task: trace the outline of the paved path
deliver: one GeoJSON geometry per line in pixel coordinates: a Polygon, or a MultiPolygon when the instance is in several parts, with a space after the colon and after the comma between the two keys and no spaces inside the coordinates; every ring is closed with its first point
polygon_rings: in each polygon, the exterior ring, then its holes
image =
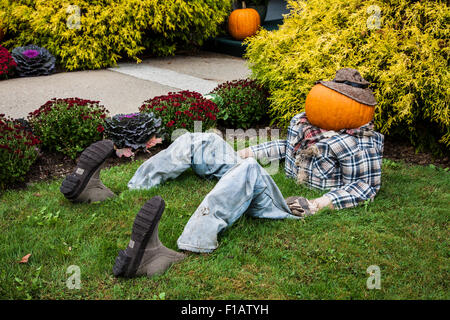
{"type": "Polygon", "coordinates": [[[117,72],[140,79],[155,82],[165,86],[186,90],[196,91],[203,94],[210,92],[216,87],[218,83],[214,81],[207,80],[178,72],[145,64],[136,64],[124,63],[115,68],[109,70],[117,72]]]}
{"type": "Polygon", "coordinates": [[[17,78],[0,81],[0,112],[15,118],[26,117],[28,113],[36,109],[47,101],[54,97],[58,98],[77,97],[94,100],[98,100],[110,110],[111,114],[136,112],[145,100],[173,91],[186,90],[192,90],[204,93],[211,91],[218,83],[248,77],[250,72],[243,59],[215,53],[202,52],[195,56],[179,56],[164,58],[159,58],[144,60],[141,64],[127,63],[120,64],[116,67],[105,70],[87,71],[60,73],[49,76],[24,78],[17,78]]]}

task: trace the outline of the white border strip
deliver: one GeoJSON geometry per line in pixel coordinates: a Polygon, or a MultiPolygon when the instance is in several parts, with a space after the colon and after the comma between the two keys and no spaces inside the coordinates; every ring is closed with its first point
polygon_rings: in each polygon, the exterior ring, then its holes
{"type": "Polygon", "coordinates": [[[204,94],[211,92],[218,84],[217,82],[206,80],[185,74],[166,69],[151,66],[144,64],[121,63],[116,67],[107,69],[109,70],[132,76],[139,79],[155,82],[164,85],[183,90],[195,91],[204,94]]]}

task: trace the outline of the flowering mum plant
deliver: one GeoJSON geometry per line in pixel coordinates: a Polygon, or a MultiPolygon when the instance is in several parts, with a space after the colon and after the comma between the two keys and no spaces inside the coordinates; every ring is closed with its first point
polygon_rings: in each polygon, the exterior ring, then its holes
{"type": "Polygon", "coordinates": [[[16,63],[7,49],[1,46],[0,47],[0,79],[6,79],[10,76],[11,76],[15,69],[17,65],[16,63]]]}
{"type": "Polygon", "coordinates": [[[148,143],[153,136],[159,135],[162,122],[160,118],[156,118],[153,113],[134,113],[130,114],[120,114],[116,115],[111,118],[106,119],[105,124],[105,137],[112,140],[117,148],[121,149],[124,148],[130,148],[134,150],[141,149],[147,149],[148,143]]]}
{"type": "Polygon", "coordinates": [[[255,81],[248,79],[230,81],[217,85],[217,87],[211,92],[223,98],[217,101],[220,112],[218,116],[220,123],[227,127],[238,128],[242,128],[246,129],[258,123],[265,117],[269,103],[268,102],[268,91],[255,81]]]}
{"type": "Polygon", "coordinates": [[[0,189],[2,189],[9,184],[22,180],[37,157],[39,152],[38,146],[41,142],[35,136],[18,122],[9,118],[6,118],[4,114],[0,114],[0,189]]]}
{"type": "Polygon", "coordinates": [[[60,152],[74,159],[75,159],[78,153],[82,151],[92,143],[102,139],[103,135],[105,119],[109,111],[97,101],[93,101],[76,98],[60,99],[55,98],[49,101],[39,108],[29,114],[28,119],[33,129],[33,131],[40,139],[47,150],[60,152]]]}
{"type": "Polygon", "coordinates": [[[170,136],[175,129],[185,129],[192,132],[194,129],[194,121],[201,121],[204,130],[215,126],[219,110],[216,104],[210,100],[204,98],[200,93],[189,91],[180,91],[182,92],[172,93],[172,92],[167,95],[155,97],[155,98],[145,101],[143,105],[139,109],[141,113],[153,112],[158,117],[162,118],[163,130],[170,136]]]}
{"type": "Polygon", "coordinates": [[[12,56],[17,64],[17,69],[19,76],[23,77],[30,76],[48,75],[53,73],[55,69],[55,65],[56,59],[47,49],[39,47],[35,45],[29,45],[22,47],[16,47],[12,52],[12,56]]]}

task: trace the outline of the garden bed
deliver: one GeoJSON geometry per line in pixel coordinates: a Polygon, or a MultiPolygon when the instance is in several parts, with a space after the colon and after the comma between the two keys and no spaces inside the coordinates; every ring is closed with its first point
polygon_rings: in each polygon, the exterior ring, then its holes
{"type": "MultiPolygon", "coordinates": [[[[73,160],[69,157],[59,153],[47,152],[42,152],[36,161],[31,167],[30,170],[25,177],[23,182],[16,183],[9,188],[14,189],[19,189],[26,188],[31,183],[33,183],[55,179],[64,177],[75,169],[76,165],[76,160],[73,160]]],[[[105,164],[105,168],[116,166],[122,164],[129,163],[135,160],[146,160],[163,149],[164,148],[158,146],[153,148],[148,152],[138,152],[134,158],[128,158],[124,157],[120,158],[116,157],[112,157],[106,160],[105,164]]]]}
{"type": "MultiPolygon", "coordinates": [[[[42,181],[61,178],[73,171],[76,166],[76,160],[72,160],[67,156],[57,153],[42,152],[36,162],[31,166],[30,170],[26,176],[24,182],[14,184],[9,188],[16,189],[25,188],[27,184],[42,181]]],[[[435,158],[429,153],[417,153],[412,145],[406,141],[401,141],[386,136],[384,148],[384,158],[396,161],[402,161],[408,164],[420,165],[425,166],[432,165],[443,168],[450,168],[450,159],[448,156],[443,158],[435,158]]],[[[146,153],[142,152],[137,153],[134,160],[146,160],[166,147],[161,146],[155,146],[146,153]]],[[[124,157],[120,158],[116,157],[112,157],[106,161],[106,167],[110,167],[131,162],[133,159],[124,157]]],[[[225,129],[219,128],[223,134],[225,137],[225,129]]],[[[256,129],[260,128],[256,125],[256,129]]],[[[265,128],[263,125],[261,128],[265,128]]]]}

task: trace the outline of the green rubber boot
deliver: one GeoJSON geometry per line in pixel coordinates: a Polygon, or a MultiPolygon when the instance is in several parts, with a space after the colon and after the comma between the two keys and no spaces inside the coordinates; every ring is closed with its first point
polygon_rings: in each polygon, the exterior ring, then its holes
{"type": "Polygon", "coordinates": [[[155,230],[152,235],[145,249],[145,251],[140,264],[136,273],[137,276],[147,275],[149,277],[162,274],[173,264],[184,259],[185,255],[181,253],[177,252],[166,247],[160,242],[158,234],[158,224],[155,230]]]}
{"type": "Polygon", "coordinates": [[[73,202],[84,202],[88,203],[102,201],[114,196],[114,193],[103,184],[100,179],[100,171],[107,159],[115,153],[114,144],[111,140],[102,140],[94,143],[84,150],[77,163],[77,166],[74,171],[65,178],[60,188],[61,193],[69,200],[73,202]]]}
{"type": "Polygon", "coordinates": [[[92,177],[87,184],[85,188],[78,197],[73,200],[73,202],[80,203],[90,203],[103,201],[107,199],[115,196],[114,192],[113,192],[107,187],[103,184],[100,178],[100,174],[101,168],[98,168],[95,172],[92,177]]]}
{"type": "Polygon", "coordinates": [[[162,274],[174,263],[178,262],[184,259],[185,255],[170,249],[164,246],[159,239],[158,232],[159,221],[166,205],[161,197],[157,196],[146,202],[137,215],[134,222],[130,241],[126,249],[120,251],[113,267],[113,272],[116,277],[124,277],[129,278],[137,276],[146,276],[151,277],[155,275],[162,274]]]}

